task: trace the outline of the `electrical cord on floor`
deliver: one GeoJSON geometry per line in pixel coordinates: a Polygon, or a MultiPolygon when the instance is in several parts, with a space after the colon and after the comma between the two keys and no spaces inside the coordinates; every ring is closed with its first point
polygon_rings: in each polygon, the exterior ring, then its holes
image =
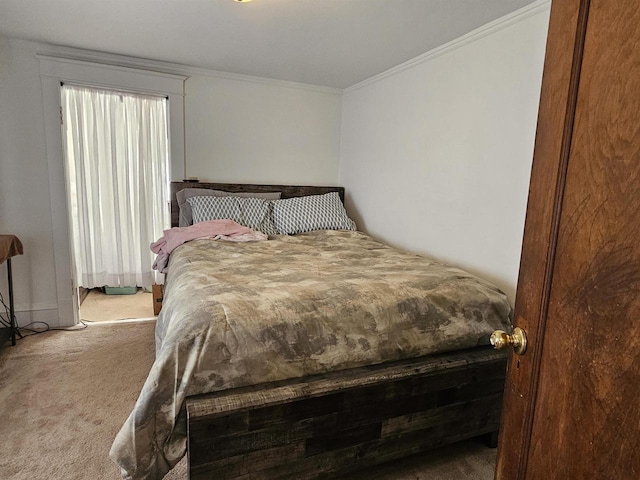
{"type": "Polygon", "coordinates": [[[82,320],[80,320],[79,324],[73,327],[51,327],[45,322],[39,321],[33,322],[22,327],[16,327],[21,331],[33,332],[21,336],[26,337],[48,332],[51,331],[65,331],[72,332],[76,331],[83,330],[89,326],[82,320]],[[45,328],[36,330],[28,328],[30,326],[36,324],[41,324],[45,325],[45,328]]]}
{"type": "MultiPolygon", "coordinates": [[[[80,320],[80,324],[73,327],[50,327],[48,323],[41,321],[32,322],[22,327],[15,327],[17,333],[19,333],[19,338],[17,340],[31,336],[52,331],[68,331],[72,332],[74,331],[83,330],[89,326],[82,320],[80,320]],[[44,328],[34,329],[29,327],[36,324],[40,324],[44,325],[44,328]],[[30,332],[32,333],[24,334],[20,333],[22,331],[30,332]]],[[[0,302],[4,308],[6,317],[10,319],[10,310],[5,302],[1,292],[0,293],[0,302]]],[[[11,324],[0,312],[0,323],[7,328],[11,328],[11,324]]]]}
{"type": "Polygon", "coordinates": [[[6,328],[11,328],[11,321],[6,319],[10,319],[10,310],[8,306],[6,304],[3,297],[2,293],[0,291],[0,303],[4,306],[6,318],[0,313],[0,323],[6,328]]]}

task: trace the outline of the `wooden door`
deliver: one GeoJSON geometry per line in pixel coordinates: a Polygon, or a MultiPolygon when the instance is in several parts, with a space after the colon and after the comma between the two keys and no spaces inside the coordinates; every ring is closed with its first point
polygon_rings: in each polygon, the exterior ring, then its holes
{"type": "Polygon", "coordinates": [[[497,480],[608,479],[640,479],[640,0],[553,0],[533,165],[514,322],[528,333],[529,346],[524,356],[510,355],[496,473],[497,480]]]}

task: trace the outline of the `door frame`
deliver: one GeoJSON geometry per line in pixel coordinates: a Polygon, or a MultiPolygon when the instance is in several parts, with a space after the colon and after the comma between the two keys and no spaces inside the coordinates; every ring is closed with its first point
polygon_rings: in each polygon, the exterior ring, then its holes
{"type": "Polygon", "coordinates": [[[71,326],[79,323],[78,283],[74,277],[73,260],[71,252],[70,221],[68,209],[68,194],[66,186],[66,169],[62,139],[61,122],[61,104],[60,85],[65,82],[83,84],[111,89],[122,89],[167,96],[169,136],[170,180],[183,180],[185,169],[184,114],[184,83],[187,76],[138,69],[109,64],[104,64],[81,60],[38,54],[43,100],[46,149],[49,178],[49,189],[52,224],[56,295],[57,301],[57,325],[52,326],[71,326]]]}

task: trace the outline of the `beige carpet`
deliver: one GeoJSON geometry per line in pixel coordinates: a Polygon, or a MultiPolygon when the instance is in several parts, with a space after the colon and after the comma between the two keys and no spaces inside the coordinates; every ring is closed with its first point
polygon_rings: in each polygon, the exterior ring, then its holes
{"type": "MultiPolygon", "coordinates": [[[[117,467],[109,460],[108,454],[113,438],[130,412],[154,358],[154,321],[127,323],[92,323],[86,329],[70,332],[49,332],[20,340],[17,346],[0,348],[0,478],[15,480],[63,479],[68,480],[116,480],[120,478],[117,467]]],[[[481,442],[473,440],[352,476],[348,480],[492,480],[496,451],[485,447],[481,442]]],[[[164,480],[187,480],[186,461],[182,461],[164,480]]]]}
{"type": "Polygon", "coordinates": [[[132,295],[106,295],[98,289],[92,289],[82,303],[80,309],[80,315],[83,320],[94,322],[114,321],[123,319],[154,318],[152,294],[139,289],[137,293],[132,295]]]}

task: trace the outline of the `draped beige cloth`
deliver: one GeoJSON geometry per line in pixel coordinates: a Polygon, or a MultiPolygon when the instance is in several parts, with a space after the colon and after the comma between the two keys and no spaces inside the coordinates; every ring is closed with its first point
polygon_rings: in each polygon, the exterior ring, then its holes
{"type": "Polygon", "coordinates": [[[23,254],[23,246],[20,240],[15,235],[9,234],[0,234],[0,263],[2,263],[9,258],[14,256],[23,254]]]}
{"type": "Polygon", "coordinates": [[[186,396],[287,379],[487,344],[492,330],[509,328],[511,309],[505,295],[493,285],[462,270],[386,246],[357,231],[320,231],[293,236],[281,236],[262,242],[236,243],[196,240],[178,247],[171,255],[162,311],[156,325],[156,360],[133,410],[114,442],[110,454],[126,479],[159,479],[179,461],[186,449],[186,424],[184,406],[186,396]]]}

